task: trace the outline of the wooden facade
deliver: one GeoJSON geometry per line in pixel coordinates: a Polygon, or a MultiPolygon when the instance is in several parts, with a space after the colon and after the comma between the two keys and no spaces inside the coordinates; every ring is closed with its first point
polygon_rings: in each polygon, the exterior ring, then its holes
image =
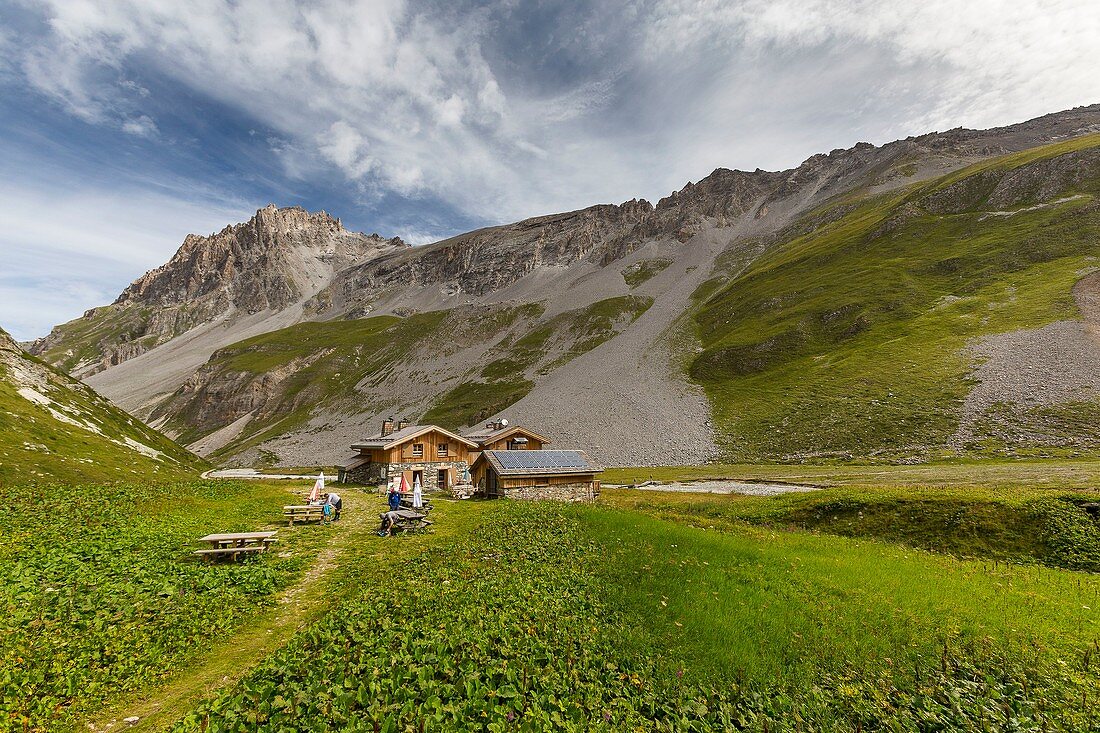
{"type": "Polygon", "coordinates": [[[447,490],[460,482],[468,470],[472,451],[477,449],[477,444],[457,434],[436,426],[404,426],[392,432],[392,423],[387,421],[379,434],[351,447],[358,453],[341,471],[340,482],[385,484],[397,476],[404,476],[410,486],[419,481],[425,491],[447,490]]]}
{"type": "Polygon", "coordinates": [[[451,490],[458,486],[456,494],[467,496],[475,491],[487,497],[546,498],[569,500],[590,500],[598,494],[599,482],[596,477],[600,470],[579,451],[546,451],[548,439],[526,428],[508,425],[506,421],[492,422],[459,434],[434,425],[409,425],[404,422],[395,424],[391,419],[383,422],[380,433],[352,446],[357,453],[341,470],[339,481],[380,485],[402,476],[412,485],[419,481],[424,491],[451,490]],[[543,466],[544,470],[518,470],[505,467],[500,460],[514,465],[519,457],[521,463],[543,466]]]}

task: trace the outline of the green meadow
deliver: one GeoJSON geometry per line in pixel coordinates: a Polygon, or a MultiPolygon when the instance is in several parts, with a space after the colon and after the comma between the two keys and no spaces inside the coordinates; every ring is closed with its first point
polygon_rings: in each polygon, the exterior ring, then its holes
{"type": "Polygon", "coordinates": [[[135,730],[219,731],[286,730],[643,730],[1088,730],[1097,727],[1100,578],[1058,558],[1100,558],[1091,534],[1054,556],[1043,538],[1027,540],[1042,502],[1062,502],[1075,519],[1093,522],[1075,502],[1090,492],[1060,488],[868,486],[837,479],[834,487],[810,494],[769,498],[606,490],[597,505],[436,500],[434,533],[385,539],[372,533],[384,502],[372,493],[347,488],[344,520],[330,526],[281,527],[281,507],[301,486],[293,482],[185,482],[153,486],[87,486],[11,491],[0,514],[0,563],[5,621],[0,646],[0,714],[12,730],[75,731],[136,715],[135,730]],[[192,559],[193,540],[206,532],[279,527],[277,551],[237,564],[208,564],[192,559]],[[856,506],[873,529],[847,532],[833,514],[856,506]]]}

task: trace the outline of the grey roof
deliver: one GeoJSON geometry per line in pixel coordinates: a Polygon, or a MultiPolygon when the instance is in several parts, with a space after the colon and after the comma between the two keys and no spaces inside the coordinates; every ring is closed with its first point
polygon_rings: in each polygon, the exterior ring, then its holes
{"type": "Polygon", "coordinates": [[[589,474],[599,472],[603,470],[591,461],[583,451],[577,450],[493,450],[482,453],[499,475],[531,475],[540,476],[560,474],[589,474]]]}
{"type": "Polygon", "coordinates": [[[435,425],[412,425],[382,437],[380,432],[359,443],[352,445],[352,449],[369,448],[384,448],[396,442],[400,442],[432,430],[438,431],[474,447],[474,443],[469,439],[435,425]]]}
{"type": "Polygon", "coordinates": [[[490,428],[483,425],[479,427],[465,430],[461,434],[468,439],[481,443],[489,442],[500,436],[518,430],[531,435],[539,439],[544,443],[550,443],[548,439],[529,429],[515,424],[499,428],[490,428]]]}

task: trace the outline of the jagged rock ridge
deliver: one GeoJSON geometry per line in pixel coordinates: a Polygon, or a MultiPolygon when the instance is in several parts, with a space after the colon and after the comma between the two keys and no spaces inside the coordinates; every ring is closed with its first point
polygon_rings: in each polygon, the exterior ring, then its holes
{"type": "Polygon", "coordinates": [[[75,376],[89,376],[154,348],[200,324],[270,311],[282,311],[306,300],[329,283],[335,273],[349,266],[408,246],[399,238],[386,239],[376,234],[367,235],[346,230],[339,220],[324,212],[310,213],[299,207],[277,208],[273,204],[259,210],[248,222],[230,226],[210,236],[188,235],[175,255],[164,265],[145,274],[124,290],[112,305],[87,311],[83,319],[88,327],[103,321],[127,324],[122,330],[108,328],[96,342],[82,344],[84,352],[76,362],[71,361],[69,332],[78,329],[61,327],[30,345],[30,352],[64,364],[75,376]]]}
{"type": "MultiPolygon", "coordinates": [[[[178,317],[152,345],[107,333],[99,340],[119,363],[92,377],[90,382],[120,404],[144,416],[152,414],[198,371],[215,350],[248,337],[300,322],[454,309],[471,305],[540,303],[546,318],[635,290],[623,280],[623,271],[651,261],[673,262],[636,291],[655,300],[652,307],[619,335],[557,372],[523,374],[536,385],[516,406],[517,416],[530,422],[545,422],[560,444],[587,445],[595,432],[608,437],[595,453],[602,460],[629,453],[656,464],[687,459],[698,462],[714,454],[708,410],[700,392],[680,378],[674,362],[693,344],[669,343],[675,325],[691,304],[690,295],[717,272],[731,275],[772,246],[844,216],[851,209],[846,196],[885,192],[925,181],[991,157],[1100,130],[1100,106],[1092,106],[989,131],[955,130],[909,138],[878,147],[867,143],[810,157],[795,169],[777,172],[720,169],[653,204],[643,200],[599,206],[482,229],[414,249],[392,241],[356,258],[353,250],[324,277],[289,280],[278,275],[288,260],[273,256],[239,257],[235,246],[250,239],[247,231],[213,248],[210,239],[182,248],[176,268],[171,263],[135,283],[111,308],[122,308],[105,320],[117,329],[125,326],[125,314],[161,309],[169,312],[141,322],[178,317]],[[669,413],[681,416],[683,444],[672,449],[660,419],[669,413]],[[218,318],[238,319],[226,329],[214,328],[218,318]],[[125,350],[136,343],[143,353],[134,358],[125,350]],[[560,407],[584,405],[582,416],[560,407]],[[193,326],[186,338],[178,337],[183,326],[193,326]]],[[[417,400],[383,405],[349,395],[350,412],[318,413],[305,430],[263,443],[292,463],[317,463],[319,450],[338,458],[339,447],[375,421],[380,410],[422,409],[432,390],[450,389],[455,357],[427,343],[414,364],[389,375],[395,392],[416,386],[417,400]]],[[[61,348],[79,354],[83,337],[72,329],[38,352],[54,361],[67,357],[61,348]]],[[[235,401],[228,385],[209,385],[236,405],[268,402],[270,393],[235,401]]],[[[267,390],[262,381],[234,377],[244,390],[267,390]]]]}

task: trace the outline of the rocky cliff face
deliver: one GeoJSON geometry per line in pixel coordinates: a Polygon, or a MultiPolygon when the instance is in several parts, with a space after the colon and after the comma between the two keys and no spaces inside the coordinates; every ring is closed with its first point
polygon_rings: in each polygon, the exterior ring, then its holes
{"type": "Polygon", "coordinates": [[[189,235],[168,263],[147,273],[126,288],[112,305],[88,311],[82,319],[66,324],[31,345],[29,350],[79,376],[87,376],[135,357],[199,325],[298,306],[330,283],[335,274],[351,265],[409,247],[403,241],[344,230],[340,221],[324,212],[310,213],[299,207],[279,208],[269,205],[245,223],[230,226],[211,236],[189,235]]]}

